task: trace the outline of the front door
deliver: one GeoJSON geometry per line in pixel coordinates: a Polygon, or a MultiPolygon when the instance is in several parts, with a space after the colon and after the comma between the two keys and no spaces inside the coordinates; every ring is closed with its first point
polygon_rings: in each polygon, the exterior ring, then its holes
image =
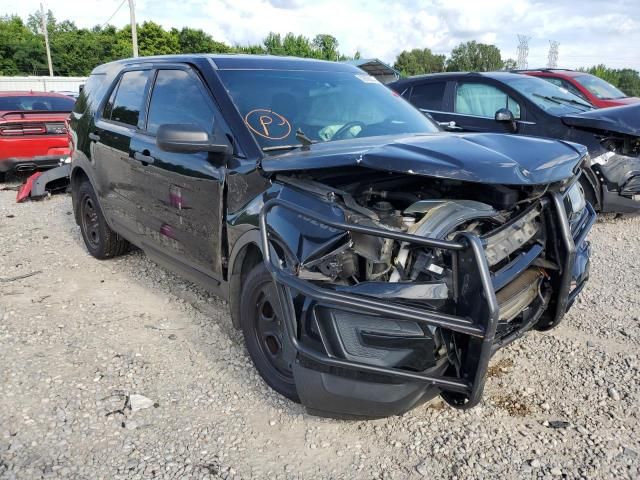
{"type": "Polygon", "coordinates": [[[495,121],[495,114],[499,109],[506,108],[512,112],[517,122],[521,120],[523,114],[521,105],[510,96],[498,87],[488,83],[473,81],[463,81],[457,83],[453,97],[453,111],[450,116],[451,120],[455,121],[456,125],[464,131],[479,132],[513,133],[508,124],[495,121]]]}
{"type": "Polygon", "coordinates": [[[150,97],[145,129],[134,136],[131,147],[133,158],[139,163],[142,174],[138,176],[137,202],[141,210],[138,228],[145,247],[150,247],[214,278],[221,277],[221,240],[223,216],[223,188],[226,172],[225,159],[219,155],[205,152],[183,153],[162,151],[156,144],[155,136],[159,126],[165,124],[194,124],[213,134],[215,130],[224,128],[221,117],[209,92],[195,71],[185,65],[157,69],[150,97]]]}

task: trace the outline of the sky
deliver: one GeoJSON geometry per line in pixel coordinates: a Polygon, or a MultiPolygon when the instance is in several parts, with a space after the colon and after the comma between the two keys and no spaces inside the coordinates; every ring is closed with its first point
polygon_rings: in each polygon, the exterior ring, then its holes
{"type": "MultiPolygon", "coordinates": [[[[391,64],[401,50],[427,47],[436,53],[447,54],[460,42],[471,40],[494,44],[500,48],[503,58],[517,58],[518,34],[529,36],[529,68],[546,66],[550,40],[559,41],[559,67],[572,68],[603,63],[611,67],[640,69],[640,0],[451,0],[180,0],[135,0],[137,23],[151,20],[167,28],[188,26],[203,29],[217,40],[232,44],[258,43],[271,31],[283,34],[290,32],[312,37],[319,33],[333,34],[338,40],[341,52],[349,56],[358,50],[363,58],[376,57],[391,64]]],[[[56,18],[72,20],[80,27],[89,27],[107,22],[120,27],[129,21],[128,0],[44,0],[45,8],[52,10],[56,18]]],[[[39,8],[40,0],[0,0],[0,15],[17,14],[25,18],[39,8]]]]}

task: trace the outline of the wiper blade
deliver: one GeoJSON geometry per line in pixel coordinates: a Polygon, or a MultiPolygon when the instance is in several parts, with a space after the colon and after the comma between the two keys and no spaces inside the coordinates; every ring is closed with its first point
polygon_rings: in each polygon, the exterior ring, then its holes
{"type": "Polygon", "coordinates": [[[552,98],[558,101],[562,101],[586,107],[590,109],[594,107],[593,106],[585,102],[580,101],[572,99],[569,99],[562,97],[553,96],[552,98]]]}
{"type": "Polygon", "coordinates": [[[303,146],[302,144],[298,144],[296,145],[281,145],[265,147],[262,148],[262,151],[267,152],[276,151],[287,150],[291,150],[299,148],[302,148],[303,146]]]}
{"type": "Polygon", "coordinates": [[[560,104],[561,106],[562,102],[558,101],[555,97],[552,97],[535,93],[532,93],[533,96],[544,99],[553,103],[560,104]]]}

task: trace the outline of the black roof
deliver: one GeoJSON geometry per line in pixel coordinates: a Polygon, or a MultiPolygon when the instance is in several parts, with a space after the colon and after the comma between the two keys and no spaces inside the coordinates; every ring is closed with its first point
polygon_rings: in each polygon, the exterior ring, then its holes
{"type": "Polygon", "coordinates": [[[327,71],[363,73],[357,67],[344,63],[314,59],[283,56],[239,54],[185,54],[183,55],[167,55],[131,58],[116,61],[99,66],[91,73],[98,73],[130,65],[152,62],[170,63],[190,61],[195,63],[203,61],[211,60],[216,68],[223,69],[265,69],[288,70],[327,71]]]}
{"type": "Polygon", "coordinates": [[[464,78],[482,77],[500,80],[516,77],[521,78],[521,74],[514,73],[507,71],[492,71],[490,72],[444,72],[427,74],[414,76],[401,79],[388,85],[402,86],[400,85],[410,85],[418,81],[429,79],[435,79],[448,80],[464,78]]]}

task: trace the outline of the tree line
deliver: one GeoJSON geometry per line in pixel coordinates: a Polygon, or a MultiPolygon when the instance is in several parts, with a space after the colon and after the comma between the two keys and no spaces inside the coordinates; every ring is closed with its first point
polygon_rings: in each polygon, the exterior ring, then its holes
{"type": "MultiPolygon", "coordinates": [[[[360,57],[357,51],[351,58],[339,52],[337,39],[331,35],[319,34],[311,39],[302,35],[270,33],[260,44],[238,45],[232,46],[215,40],[202,30],[187,27],[167,30],[155,22],[145,21],[137,29],[140,56],[171,54],[200,53],[238,53],[288,55],[337,61],[360,57]]],[[[54,74],[64,76],[87,76],[95,66],[118,59],[132,57],[131,30],[130,25],[120,28],[109,25],[97,26],[89,29],[76,27],[75,23],[67,20],[58,22],[50,10],[47,14],[47,24],[54,74]]],[[[45,47],[42,32],[42,17],[39,12],[29,16],[25,23],[19,16],[0,16],[0,75],[47,75],[48,71],[45,47]]]]}
{"type": "MultiPolygon", "coordinates": [[[[294,56],[337,61],[360,58],[359,51],[349,55],[340,52],[338,39],[328,34],[319,34],[312,38],[291,33],[284,35],[270,33],[261,43],[245,45],[230,45],[216,40],[202,30],[187,27],[167,30],[154,22],[145,21],[138,28],[139,55],[152,55],[191,53],[240,53],[294,56]]],[[[64,76],[86,76],[97,65],[118,59],[132,56],[131,30],[129,25],[120,28],[110,25],[96,26],[92,28],[78,28],[72,20],[57,21],[50,10],[46,16],[54,74],[64,76]]],[[[428,48],[401,51],[392,66],[404,76],[449,71],[482,71],[505,70],[516,68],[516,62],[511,58],[503,59],[500,50],[494,45],[468,41],[460,44],[452,50],[448,58],[444,55],[434,53],[428,48]]],[[[29,16],[26,22],[16,15],[0,17],[0,75],[47,75],[48,71],[42,28],[42,15],[38,12],[29,16]]],[[[612,69],[602,65],[581,69],[600,77],[632,96],[640,96],[640,73],[632,69],[612,69]]]]}

